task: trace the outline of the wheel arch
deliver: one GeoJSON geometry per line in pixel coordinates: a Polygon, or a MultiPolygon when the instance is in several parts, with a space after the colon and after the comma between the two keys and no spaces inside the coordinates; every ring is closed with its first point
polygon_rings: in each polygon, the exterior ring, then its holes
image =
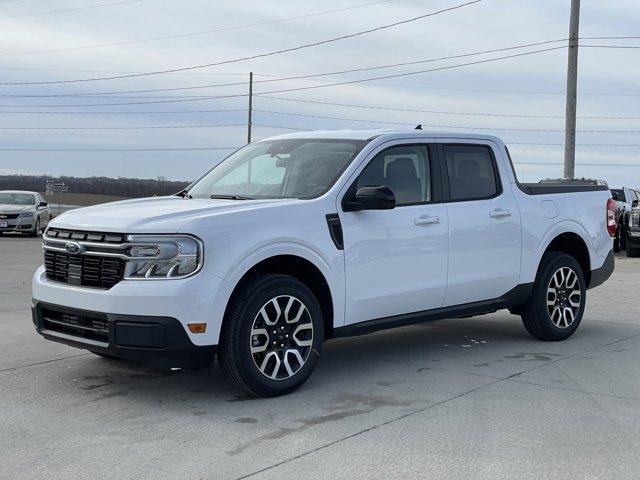
{"type": "Polygon", "coordinates": [[[323,315],[325,338],[331,338],[333,334],[335,311],[333,295],[325,274],[313,261],[297,254],[288,253],[269,256],[253,263],[241,276],[235,283],[225,306],[222,327],[224,329],[228,311],[234,299],[238,295],[246,281],[254,275],[270,273],[288,275],[304,283],[312,292],[318,301],[323,315]]]}
{"type": "Polygon", "coordinates": [[[566,231],[557,235],[549,241],[546,247],[542,252],[538,264],[539,269],[544,254],[551,251],[555,251],[567,254],[575,259],[579,264],[583,272],[587,288],[591,280],[591,260],[588,246],[584,239],[578,233],[571,231],[566,231]]]}

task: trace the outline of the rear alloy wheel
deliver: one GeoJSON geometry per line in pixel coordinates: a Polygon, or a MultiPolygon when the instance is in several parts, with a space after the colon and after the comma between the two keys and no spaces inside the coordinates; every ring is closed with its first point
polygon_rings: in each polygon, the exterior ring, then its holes
{"type": "Polygon", "coordinates": [[[576,272],[568,267],[561,267],[552,276],[547,289],[547,308],[551,321],[556,327],[564,329],[570,327],[575,320],[579,311],[581,305],[582,295],[576,272]]]}
{"type": "Polygon", "coordinates": [[[233,298],[225,319],[218,356],[222,369],[242,387],[255,396],[271,397],[288,393],[296,389],[306,381],[316,366],[324,337],[322,313],[317,299],[304,283],[289,276],[277,274],[255,275],[243,284],[233,298]]]}
{"type": "Polygon", "coordinates": [[[559,252],[547,252],[543,257],[536,278],[532,294],[529,300],[522,310],[522,320],[527,331],[536,338],[547,341],[559,341],[564,340],[571,336],[578,327],[584,313],[586,298],[586,284],[581,267],[573,257],[559,252]]]}

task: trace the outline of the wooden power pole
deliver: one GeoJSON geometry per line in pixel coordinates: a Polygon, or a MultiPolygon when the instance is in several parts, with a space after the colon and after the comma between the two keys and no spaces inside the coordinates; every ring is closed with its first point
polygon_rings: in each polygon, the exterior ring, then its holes
{"type": "Polygon", "coordinates": [[[251,143],[252,137],[252,107],[253,85],[253,72],[250,72],[249,77],[249,85],[248,108],[248,112],[247,135],[247,144],[251,143]]]}
{"type": "Polygon", "coordinates": [[[580,0],[571,0],[571,11],[568,56],[567,83],[566,103],[565,136],[564,175],[565,178],[574,178],[575,174],[575,151],[576,129],[577,91],[578,61],[579,24],[580,10],[580,0]]]}

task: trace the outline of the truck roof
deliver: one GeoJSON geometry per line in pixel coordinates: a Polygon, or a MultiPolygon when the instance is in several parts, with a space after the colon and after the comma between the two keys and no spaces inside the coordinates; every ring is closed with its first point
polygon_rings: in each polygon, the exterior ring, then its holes
{"type": "Polygon", "coordinates": [[[319,130],[299,132],[279,135],[267,138],[263,140],[308,138],[331,139],[360,140],[370,140],[374,138],[388,139],[407,138],[415,137],[420,138],[428,137],[488,140],[503,143],[499,138],[491,135],[454,132],[430,131],[426,130],[406,129],[393,130],[385,129],[345,129],[341,130],[319,130]]]}

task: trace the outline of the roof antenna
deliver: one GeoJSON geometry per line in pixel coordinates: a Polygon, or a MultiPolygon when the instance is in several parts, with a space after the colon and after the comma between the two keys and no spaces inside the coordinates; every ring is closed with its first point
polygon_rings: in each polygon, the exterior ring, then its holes
{"type": "Polygon", "coordinates": [[[422,124],[418,124],[415,128],[415,130],[422,130],[422,124]]]}

